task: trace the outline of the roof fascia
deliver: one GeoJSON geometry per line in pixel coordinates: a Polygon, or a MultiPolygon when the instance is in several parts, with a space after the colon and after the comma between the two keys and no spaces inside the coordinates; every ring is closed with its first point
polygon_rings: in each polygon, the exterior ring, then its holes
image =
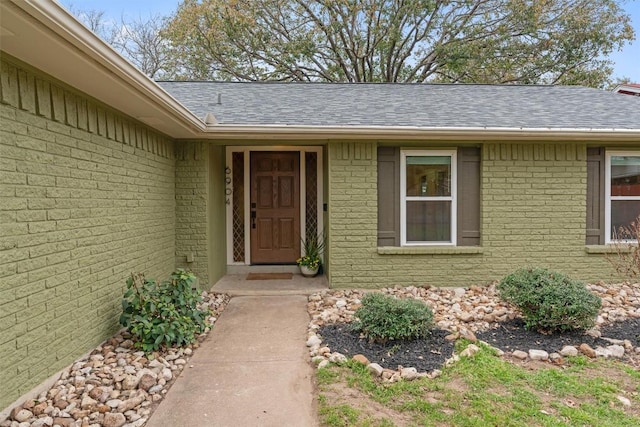
{"type": "Polygon", "coordinates": [[[337,139],[341,138],[386,140],[399,139],[466,140],[471,141],[494,140],[537,140],[541,141],[562,140],[640,142],[640,129],[589,129],[505,128],[489,128],[467,127],[450,128],[446,127],[407,127],[319,126],[250,126],[212,125],[207,127],[204,134],[207,139],[243,139],[250,138],[291,140],[296,139],[337,139]]]}
{"type": "Polygon", "coordinates": [[[105,103],[173,137],[193,137],[205,129],[204,123],[189,110],[82,24],[55,1],[47,0],[1,0],[0,7],[7,20],[3,19],[2,26],[9,28],[9,32],[3,31],[2,50],[105,103]],[[58,61],[76,61],[77,69],[66,64],[52,64],[48,66],[45,61],[37,59],[47,53],[37,51],[46,48],[32,45],[27,49],[20,45],[21,34],[14,34],[11,30],[12,24],[16,26],[15,19],[19,19],[24,25],[23,31],[41,33],[48,48],[53,45],[59,52],[58,61]],[[83,76],[80,70],[94,72],[90,77],[83,76]]]}

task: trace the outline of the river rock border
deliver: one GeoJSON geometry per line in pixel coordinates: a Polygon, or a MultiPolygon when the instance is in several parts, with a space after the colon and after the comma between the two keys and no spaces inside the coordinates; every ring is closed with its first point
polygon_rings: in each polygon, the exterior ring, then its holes
{"type": "Polygon", "coordinates": [[[148,355],[135,349],[131,336],[127,331],[121,331],[93,350],[88,357],[79,360],[63,371],[60,377],[50,389],[14,408],[7,420],[0,422],[0,427],[140,427],[145,424],[155,407],[163,398],[181,371],[189,364],[189,360],[229,302],[229,295],[202,292],[203,299],[198,309],[210,308],[213,314],[206,319],[209,325],[196,342],[184,348],[172,348],[148,355]]]}
{"type": "MultiPolygon", "coordinates": [[[[437,327],[451,332],[447,339],[454,340],[464,337],[472,343],[459,354],[454,354],[444,365],[455,363],[461,357],[472,357],[479,349],[475,332],[487,330],[506,320],[515,318],[518,314],[515,308],[499,299],[495,283],[485,287],[473,286],[466,288],[401,287],[383,288],[380,292],[402,298],[412,298],[423,301],[433,309],[437,327]]],[[[562,364],[564,357],[577,355],[581,353],[591,358],[600,357],[621,358],[630,353],[640,354],[640,347],[634,347],[629,340],[617,340],[601,337],[600,326],[629,318],[640,318],[640,284],[625,283],[612,285],[598,283],[588,285],[588,289],[600,297],[603,305],[596,321],[596,326],[586,333],[608,340],[612,345],[593,349],[585,342],[578,347],[566,346],[559,352],[548,352],[549,349],[530,348],[528,352],[517,351],[506,353],[500,349],[493,348],[497,355],[524,361],[533,360],[562,364]]],[[[325,290],[308,296],[308,309],[311,319],[308,329],[307,345],[312,362],[320,369],[331,363],[342,364],[348,359],[343,354],[332,351],[322,340],[318,329],[327,324],[351,322],[364,294],[374,290],[325,290]]],[[[355,355],[353,359],[366,365],[372,374],[390,382],[426,377],[437,377],[441,371],[419,372],[414,368],[400,366],[395,370],[383,368],[378,363],[371,363],[364,355],[355,355]]]]}

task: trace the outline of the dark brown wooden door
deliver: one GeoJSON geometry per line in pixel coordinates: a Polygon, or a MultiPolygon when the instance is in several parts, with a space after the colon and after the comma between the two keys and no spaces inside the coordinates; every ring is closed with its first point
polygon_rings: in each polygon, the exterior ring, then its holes
{"type": "Polygon", "coordinates": [[[251,189],[250,212],[251,260],[252,264],[283,264],[294,263],[300,254],[300,243],[299,152],[251,152],[251,189]]]}

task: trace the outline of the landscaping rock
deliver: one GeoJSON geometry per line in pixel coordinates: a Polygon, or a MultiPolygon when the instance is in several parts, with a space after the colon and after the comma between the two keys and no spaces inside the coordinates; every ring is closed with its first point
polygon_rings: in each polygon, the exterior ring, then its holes
{"type": "Polygon", "coordinates": [[[49,427],[53,426],[53,418],[48,416],[43,417],[39,418],[38,419],[33,422],[32,422],[30,427],[49,427]]]}
{"type": "Polygon", "coordinates": [[[553,352],[554,353],[549,354],[549,360],[555,364],[560,365],[564,364],[564,360],[563,357],[559,353],[553,352]]]}
{"type": "Polygon", "coordinates": [[[42,402],[41,402],[33,407],[32,411],[35,416],[38,416],[43,414],[46,409],[48,405],[46,401],[42,402]]]}
{"type": "Polygon", "coordinates": [[[126,400],[121,403],[117,408],[117,411],[123,413],[136,407],[142,403],[145,399],[145,397],[143,396],[138,396],[126,400]]]}
{"type": "Polygon", "coordinates": [[[306,343],[307,347],[311,347],[318,346],[322,343],[322,340],[316,335],[311,335],[308,339],[306,343]]]}
{"type": "Polygon", "coordinates": [[[617,398],[623,405],[623,406],[627,407],[631,407],[631,401],[627,398],[623,396],[617,396],[617,398]]]}
{"type": "Polygon", "coordinates": [[[572,346],[564,346],[560,352],[560,355],[567,357],[573,356],[577,356],[578,354],[578,350],[576,347],[572,346]]]}
{"type": "Polygon", "coordinates": [[[74,423],[74,419],[69,417],[55,417],[53,420],[54,425],[58,425],[61,427],[69,427],[74,423]]]}
{"type": "Polygon", "coordinates": [[[473,344],[469,344],[460,354],[461,357],[473,357],[476,353],[480,351],[479,347],[473,344]]]}
{"type": "Polygon", "coordinates": [[[513,357],[520,360],[526,360],[528,357],[528,353],[525,352],[520,350],[517,350],[512,353],[512,355],[513,357]]]}
{"type": "Polygon", "coordinates": [[[122,427],[127,421],[125,416],[121,413],[108,413],[104,415],[103,427],[122,427]]]}
{"type": "Polygon", "coordinates": [[[469,330],[465,328],[461,328],[460,332],[459,334],[460,338],[466,339],[472,342],[472,343],[476,343],[479,341],[478,340],[474,333],[469,330]]]}
{"type": "Polygon", "coordinates": [[[549,359],[549,353],[543,350],[534,349],[530,349],[528,353],[528,355],[531,360],[546,361],[549,359]]]}
{"type": "Polygon", "coordinates": [[[342,364],[346,362],[347,360],[346,356],[340,353],[334,352],[329,358],[329,360],[331,363],[342,364]]]}
{"type": "Polygon", "coordinates": [[[579,351],[583,354],[590,358],[595,358],[596,354],[595,350],[585,343],[582,343],[579,347],[579,351]]]}
{"type": "Polygon", "coordinates": [[[32,412],[27,409],[21,408],[15,408],[12,414],[13,421],[14,420],[20,423],[21,422],[25,422],[34,416],[32,412]]]}
{"type": "Polygon", "coordinates": [[[147,391],[156,384],[156,378],[149,374],[150,373],[146,373],[141,376],[138,384],[138,388],[147,391]]]}
{"type": "Polygon", "coordinates": [[[410,381],[415,379],[418,377],[418,373],[415,367],[408,367],[406,368],[402,368],[400,371],[400,377],[405,380],[410,381]]]}
{"type": "Polygon", "coordinates": [[[88,396],[85,396],[82,400],[80,406],[82,409],[91,410],[97,405],[97,401],[88,396]]]}
{"type": "Polygon", "coordinates": [[[370,373],[371,372],[374,376],[378,377],[382,376],[383,372],[384,369],[378,364],[376,363],[370,363],[367,367],[370,373]]]}
{"type": "Polygon", "coordinates": [[[606,347],[612,357],[618,358],[622,358],[624,356],[625,352],[625,348],[621,345],[614,345],[616,344],[606,347]]]}
{"type": "Polygon", "coordinates": [[[364,365],[368,365],[370,363],[366,356],[365,356],[361,354],[357,354],[351,358],[353,360],[364,365]]]}

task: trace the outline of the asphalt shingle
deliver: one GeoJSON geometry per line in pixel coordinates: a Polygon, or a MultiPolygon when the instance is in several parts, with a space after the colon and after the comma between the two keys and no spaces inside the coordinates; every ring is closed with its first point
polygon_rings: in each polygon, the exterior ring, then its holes
{"type": "Polygon", "coordinates": [[[157,82],[160,86],[200,118],[211,112],[220,124],[245,125],[362,126],[400,126],[438,128],[471,127],[475,128],[580,129],[640,129],[640,98],[595,89],[576,86],[412,84],[286,83],[267,82],[257,83],[214,82],[157,82]]]}

